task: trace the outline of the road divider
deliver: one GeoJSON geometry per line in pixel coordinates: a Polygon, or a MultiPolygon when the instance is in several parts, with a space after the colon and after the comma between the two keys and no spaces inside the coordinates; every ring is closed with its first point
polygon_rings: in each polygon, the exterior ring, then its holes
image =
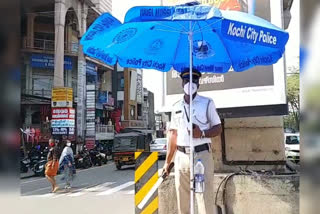
{"type": "Polygon", "coordinates": [[[158,172],[158,152],[135,152],[135,162],[136,160],[135,169],[135,214],[150,214],[157,213],[158,209],[158,192],[156,191],[152,196],[149,201],[141,211],[137,206],[141,202],[151,189],[156,183],[159,177],[158,172]]]}

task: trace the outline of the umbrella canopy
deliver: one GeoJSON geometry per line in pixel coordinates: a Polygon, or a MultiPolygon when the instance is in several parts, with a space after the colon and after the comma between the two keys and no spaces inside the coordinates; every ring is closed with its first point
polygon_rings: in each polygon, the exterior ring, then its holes
{"type": "Polygon", "coordinates": [[[189,43],[190,34],[192,37],[192,65],[201,72],[225,73],[229,71],[232,65],[233,71],[243,71],[258,65],[271,65],[277,62],[282,56],[289,37],[288,33],[261,18],[238,11],[223,11],[211,6],[195,5],[189,6],[183,5],[170,7],[160,6],[144,6],[132,8],[126,13],[124,25],[109,13],[102,14],[90,27],[81,40],[85,54],[111,65],[118,63],[123,67],[154,69],[165,72],[173,68],[179,72],[190,66],[189,43]]]}

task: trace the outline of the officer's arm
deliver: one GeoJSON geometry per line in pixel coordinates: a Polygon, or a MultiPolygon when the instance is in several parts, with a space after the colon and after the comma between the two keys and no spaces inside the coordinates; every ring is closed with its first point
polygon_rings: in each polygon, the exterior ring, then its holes
{"type": "Polygon", "coordinates": [[[168,149],[166,159],[166,164],[170,164],[171,163],[175,153],[177,149],[177,130],[175,129],[171,129],[169,132],[169,136],[168,149]]]}
{"type": "Polygon", "coordinates": [[[217,137],[215,136],[220,136],[220,135],[222,132],[222,128],[221,124],[217,124],[219,125],[216,125],[207,130],[204,130],[205,136],[205,137],[210,138],[217,137]]]}
{"type": "Polygon", "coordinates": [[[208,118],[210,122],[211,128],[204,130],[205,137],[210,138],[212,138],[221,135],[222,131],[221,121],[217,112],[216,107],[213,100],[211,100],[208,107],[208,118]]]}

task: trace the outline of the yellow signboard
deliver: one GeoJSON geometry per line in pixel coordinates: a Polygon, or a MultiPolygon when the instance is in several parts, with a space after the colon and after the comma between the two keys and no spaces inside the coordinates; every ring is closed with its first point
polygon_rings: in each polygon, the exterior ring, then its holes
{"type": "Polygon", "coordinates": [[[56,102],[65,101],[73,102],[73,90],[72,88],[62,87],[60,88],[53,88],[52,91],[52,102],[56,102]]]}

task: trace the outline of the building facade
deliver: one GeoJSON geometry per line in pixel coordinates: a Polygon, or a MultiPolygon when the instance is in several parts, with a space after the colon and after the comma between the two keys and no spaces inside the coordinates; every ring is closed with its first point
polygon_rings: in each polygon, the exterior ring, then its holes
{"type": "MultiPolygon", "coordinates": [[[[73,141],[85,142],[86,134],[86,85],[94,84],[95,103],[94,128],[98,132],[105,129],[104,125],[107,125],[108,112],[113,110],[112,85],[112,73],[114,68],[94,59],[84,56],[79,41],[93,21],[103,12],[111,12],[112,8],[112,1],[108,0],[45,0],[41,1],[35,0],[31,0],[23,3],[23,11],[21,15],[21,71],[22,76],[21,83],[21,128],[30,130],[35,133],[26,139],[35,143],[47,142],[51,135],[50,123],[51,117],[51,90],[55,87],[69,87],[73,89],[73,106],[76,110],[76,120],[75,131],[73,135],[66,136],[62,139],[68,138],[73,141]]],[[[108,139],[113,136],[108,136],[108,139]]]]}

